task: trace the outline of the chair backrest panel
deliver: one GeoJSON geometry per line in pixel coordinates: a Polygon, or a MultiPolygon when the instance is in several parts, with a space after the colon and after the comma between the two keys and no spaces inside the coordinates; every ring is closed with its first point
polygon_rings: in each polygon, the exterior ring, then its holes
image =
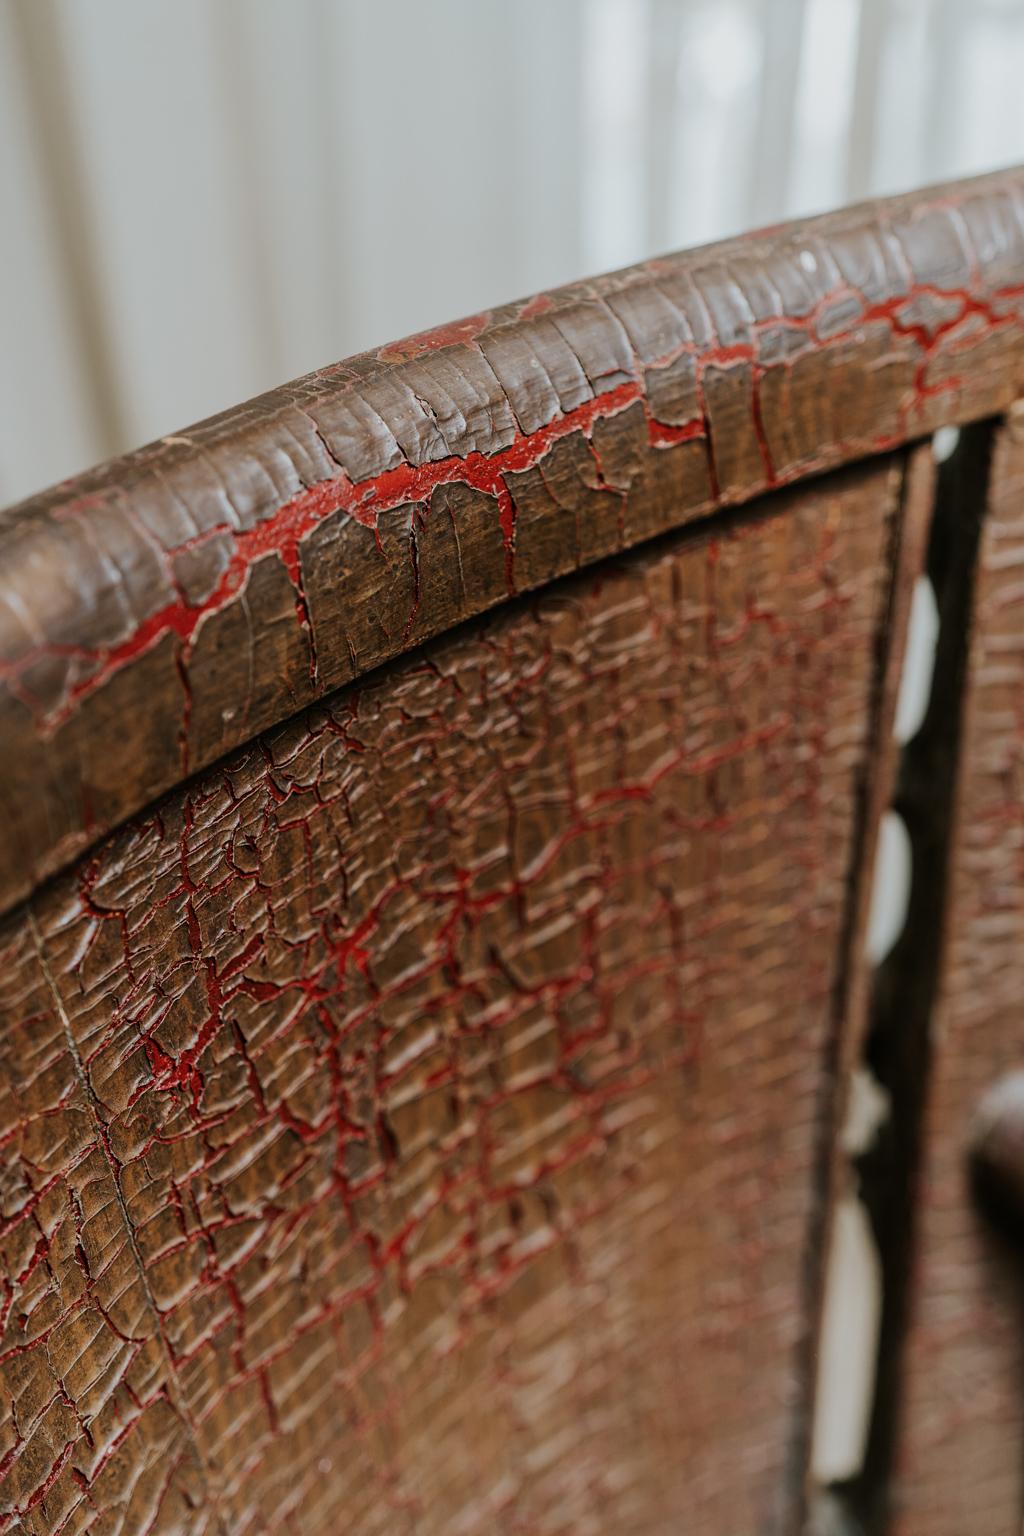
{"type": "MultiPolygon", "coordinates": [[[[1009,410],[1024,387],[1024,174],[1009,173],[827,217],[575,286],[345,363],[84,477],[0,517],[0,818],[0,1531],[81,1532],[648,1532],[797,1536],[809,1512],[816,1359],[831,1208],[854,1181],[842,1138],[847,1078],[886,1022],[863,944],[881,814],[907,790],[892,729],[913,588],[943,517],[928,432],[1009,410]]],[[[908,1205],[921,1155],[933,1170],[914,1296],[887,1297],[882,1340],[909,1369],[898,1430],[886,1381],[873,1432],[908,1536],[965,1530],[953,1488],[965,1487],[963,1453],[928,1408],[957,1392],[962,1320],[943,1311],[951,1268],[975,1299],[991,1271],[957,1178],[971,1084],[1018,1048],[1010,1007],[1018,897],[999,827],[1014,826],[1017,427],[984,422],[963,435],[975,459],[997,440],[967,692],[970,729],[950,898],[953,943],[930,1129],[883,1172],[908,1205]],[[965,1072],[976,980],[991,992],[984,1071],[965,1072]]],[[[971,1445],[1004,1467],[1021,1420],[1004,1371],[971,1445]]],[[[990,1329],[965,1349],[977,1370],[1010,1336],[1000,1291],[990,1329]]],[[[937,940],[913,953],[917,1005],[941,985],[937,940]]],[[[1020,1498],[1017,1462],[985,1505],[988,1536],[1020,1498]]],[[[944,893],[948,834],[940,829],[928,880],[944,893]]],[[[943,619],[966,634],[965,604],[943,619]]]]}
{"type": "Polygon", "coordinates": [[[789,481],[1007,407],[1024,389],[1018,334],[1024,301],[1024,175],[1010,172],[854,209],[630,269],[515,304],[324,370],[30,500],[0,518],[0,731],[9,748],[0,788],[0,909],[165,790],[305,704],[509,595],[789,481]]]}
{"type": "MultiPolygon", "coordinates": [[[[1,1346],[23,1351],[14,1426],[71,1447],[60,1469],[23,1455],[6,1497],[33,1529],[51,1526],[86,1498],[115,1509],[127,1466],[175,1468],[161,1508],[237,1532],[300,1517],[304,1530],[461,1529],[664,1531],[684,1508],[694,1530],[781,1529],[805,1428],[824,1116],[831,1114],[835,999],[853,877],[855,810],[872,758],[878,646],[885,642],[904,462],[888,458],[775,499],[722,533],[679,534],[437,643],[234,754],[110,839],[7,922],[2,970],[9,1027],[2,1040],[12,1115],[2,1127],[9,1168],[44,1165],[8,1239],[17,1285],[1,1346]]],[[[146,1477],[131,1477],[126,1527],[142,1530],[146,1477]]]]}

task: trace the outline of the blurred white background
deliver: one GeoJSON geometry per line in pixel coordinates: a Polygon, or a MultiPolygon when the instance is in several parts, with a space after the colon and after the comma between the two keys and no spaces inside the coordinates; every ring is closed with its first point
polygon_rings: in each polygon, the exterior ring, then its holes
{"type": "Polygon", "coordinates": [[[352,351],[597,270],[851,199],[1024,159],[1024,5],[1018,0],[0,0],[0,504],[352,351]]]}

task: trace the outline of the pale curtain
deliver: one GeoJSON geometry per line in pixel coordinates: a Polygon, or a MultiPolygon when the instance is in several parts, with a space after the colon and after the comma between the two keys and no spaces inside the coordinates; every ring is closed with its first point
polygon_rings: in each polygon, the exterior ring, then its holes
{"type": "Polygon", "coordinates": [[[164,433],[298,373],[386,339],[583,273],[848,199],[1024,158],[1024,4],[998,0],[0,0],[0,503],[22,496],[107,454],[164,433]]]}

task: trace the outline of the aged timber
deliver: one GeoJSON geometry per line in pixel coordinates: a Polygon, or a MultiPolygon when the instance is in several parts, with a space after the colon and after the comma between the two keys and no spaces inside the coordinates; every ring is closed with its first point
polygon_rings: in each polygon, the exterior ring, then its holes
{"type": "Polygon", "coordinates": [[[314,699],[464,618],[577,567],[777,485],[1007,406],[1024,388],[1024,175],[1016,171],[856,209],[637,267],[467,320],[325,370],[39,496],[0,517],[0,910],[165,790],[314,699]]]}

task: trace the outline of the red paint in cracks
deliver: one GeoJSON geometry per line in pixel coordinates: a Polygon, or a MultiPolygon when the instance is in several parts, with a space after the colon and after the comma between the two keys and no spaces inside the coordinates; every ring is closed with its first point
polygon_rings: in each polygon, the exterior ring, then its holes
{"type": "MultiPolygon", "coordinates": [[[[118,670],[172,634],[182,643],[178,665],[188,703],[187,666],[191,644],[203,619],[225,607],[245,585],[251,566],[266,556],[275,555],[282,560],[296,594],[296,608],[301,625],[312,634],[301,569],[301,542],[323,519],[342,511],[376,532],[379,515],[402,505],[426,502],[437,487],[458,483],[481,491],[496,500],[505,551],[506,584],[511,595],[514,591],[515,504],[504,476],[536,467],[558,440],[579,431],[588,438],[597,419],[614,416],[644,397],[641,381],[632,379],[557,417],[529,435],[518,432],[506,448],[490,456],[474,451],[464,457],[453,456],[418,465],[405,462],[365,482],[353,483],[344,473],[304,490],[263,522],[235,534],[231,557],[212,592],[201,603],[191,604],[182,594],[147,617],[124,641],[97,654],[98,668],[69,691],[60,709],[48,718],[50,729],[61,725],[81,699],[103,685],[118,670]]],[[[666,446],[702,433],[701,421],[679,428],[664,428],[651,421],[649,435],[654,446],[666,446]]],[[[31,657],[23,657],[11,671],[20,671],[31,657]]],[[[187,769],[187,738],[183,736],[183,764],[187,769]]],[[[68,654],[89,655],[79,649],[68,654]]]]}
{"type": "Polygon", "coordinates": [[[415,334],[397,342],[388,344],[378,349],[377,356],[381,361],[390,362],[410,361],[431,351],[439,350],[456,343],[474,341],[490,322],[490,312],[483,312],[415,334]]]}
{"type": "MultiPolygon", "coordinates": [[[[505,448],[489,456],[475,451],[422,464],[403,463],[367,481],[354,483],[343,472],[303,491],[255,527],[240,531],[226,528],[233,540],[231,557],[213,591],[201,602],[192,605],[176,585],[174,599],[147,617],[119,644],[102,649],[48,645],[30,650],[3,668],[9,688],[32,709],[43,731],[59,728],[82,698],[104,685],[113,674],[170,635],[179,642],[175,659],[186,701],[181,734],[183,771],[188,771],[188,732],[191,701],[188,667],[193,639],[203,619],[227,606],[246,583],[251,565],[274,554],[283,562],[294,590],[297,617],[309,636],[311,678],[317,678],[313,633],[301,568],[301,541],[325,518],[344,512],[376,533],[379,515],[404,504],[426,503],[438,486],[462,483],[496,500],[504,545],[506,585],[513,594],[516,508],[505,475],[537,467],[555,442],[578,431],[589,439],[597,419],[616,415],[638,401],[644,406],[649,444],[659,450],[697,439],[706,441],[712,500],[720,498],[708,410],[703,397],[703,374],[708,367],[739,367],[751,370],[751,415],[763,465],[766,489],[793,477],[789,469],[776,470],[761,414],[759,391],[762,378],[771,370],[759,358],[758,334],[782,325],[808,334],[822,351],[844,342],[873,322],[884,321],[896,336],[908,337],[919,351],[913,391],[902,412],[952,384],[927,386],[927,367],[942,340],[955,350],[956,334],[967,320],[979,320],[986,330],[1015,323],[1015,315],[996,313],[995,302],[1019,294],[1020,288],[1005,289],[986,302],[967,291],[942,291],[919,284],[903,295],[865,306],[850,326],[822,341],[814,333],[821,312],[848,288],[832,290],[807,316],[777,316],[753,325],[751,341],[702,349],[684,341],[644,368],[638,361],[635,375],[528,434],[519,431],[505,448]],[[698,416],[680,425],[655,419],[645,393],[644,372],[666,366],[685,351],[695,354],[698,416]],[[96,666],[67,692],[59,707],[46,715],[20,679],[40,654],[69,656],[96,666]],[[924,295],[957,305],[955,314],[932,327],[907,318],[911,304],[924,295]]],[[[475,339],[490,318],[483,313],[410,339],[378,354],[395,360],[475,339]]],[[[546,295],[524,305],[522,315],[544,313],[546,295]]],[[[403,637],[408,640],[415,623],[415,608],[403,637]]],[[[898,438],[872,445],[879,449],[895,445],[898,438]]]]}
{"type": "Polygon", "coordinates": [[[518,311],[518,319],[525,320],[535,318],[551,311],[554,306],[554,301],[551,295],[547,293],[540,293],[523,304],[518,311]]]}

